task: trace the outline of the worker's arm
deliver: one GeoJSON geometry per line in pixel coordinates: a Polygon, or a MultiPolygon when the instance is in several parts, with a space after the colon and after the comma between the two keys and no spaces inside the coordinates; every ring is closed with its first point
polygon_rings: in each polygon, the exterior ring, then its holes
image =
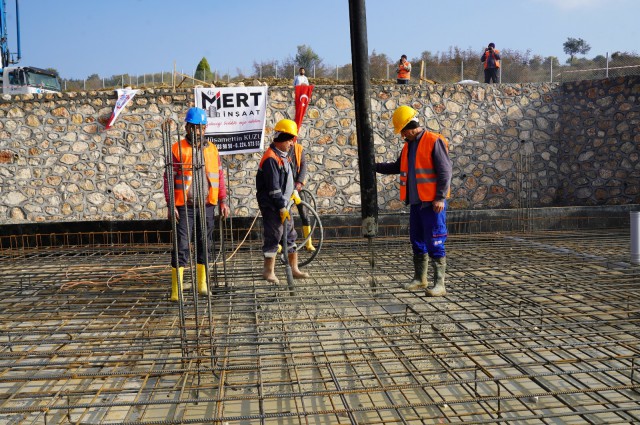
{"type": "Polygon", "coordinates": [[[432,204],[433,210],[438,213],[444,210],[444,203],[450,188],[452,177],[452,162],[448,155],[447,150],[442,140],[438,139],[435,144],[432,154],[432,159],[436,175],[436,192],[435,199],[432,204]]]}
{"type": "Polygon", "coordinates": [[[295,185],[295,189],[299,191],[301,190],[304,185],[305,179],[306,181],[307,168],[306,155],[304,149],[301,154],[300,172],[298,174],[296,178],[295,185]]]}
{"type": "Polygon", "coordinates": [[[273,207],[278,210],[286,207],[288,200],[284,198],[280,185],[280,181],[278,169],[278,165],[275,159],[271,158],[267,158],[262,165],[262,177],[264,180],[265,187],[267,188],[269,199],[273,207]]]}
{"type": "Polygon", "coordinates": [[[377,163],[375,165],[376,172],[382,174],[400,174],[400,157],[399,157],[395,162],[377,163]]]}
{"type": "MultiPolygon", "coordinates": [[[[230,214],[230,208],[227,202],[227,196],[225,180],[223,168],[220,165],[219,170],[219,184],[218,197],[219,213],[223,218],[227,218],[230,214]]],[[[218,164],[221,164],[220,158],[218,155],[218,164]]]]}

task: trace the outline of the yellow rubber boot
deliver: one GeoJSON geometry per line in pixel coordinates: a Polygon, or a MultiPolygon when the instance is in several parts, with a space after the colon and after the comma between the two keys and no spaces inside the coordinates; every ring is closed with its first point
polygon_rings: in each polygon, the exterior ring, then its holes
{"type": "MultiPolygon", "coordinates": [[[[311,252],[316,250],[312,243],[312,239],[310,236],[305,245],[306,250],[311,252]]],[[[311,226],[303,226],[303,235],[305,239],[310,235],[311,231],[311,226]]]]}
{"type": "Polygon", "coordinates": [[[172,281],[170,301],[175,302],[179,301],[179,292],[182,292],[182,285],[183,279],[184,267],[174,268],[172,266],[172,281]]]}
{"type": "Polygon", "coordinates": [[[197,264],[197,273],[198,293],[201,295],[208,295],[207,278],[207,269],[206,265],[202,264],[197,264]]]}

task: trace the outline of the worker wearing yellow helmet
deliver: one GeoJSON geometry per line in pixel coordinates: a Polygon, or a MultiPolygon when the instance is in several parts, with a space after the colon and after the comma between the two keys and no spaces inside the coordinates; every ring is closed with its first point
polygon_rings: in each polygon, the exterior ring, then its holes
{"type": "Polygon", "coordinates": [[[445,243],[447,236],[446,213],[452,175],[452,163],[448,154],[448,140],[440,134],[427,131],[421,127],[417,117],[418,111],[404,104],[396,109],[392,118],[395,133],[401,135],[405,142],[401,154],[395,162],[376,164],[376,172],[383,174],[400,174],[400,199],[410,206],[410,239],[413,253],[414,273],[413,280],[402,286],[411,291],[425,288],[427,296],[444,296],[446,292],[445,283],[446,261],[445,243]],[[434,287],[428,289],[427,272],[429,259],[434,270],[434,287]]]}
{"type": "Polygon", "coordinates": [[[298,134],[296,122],[288,119],[282,119],[274,127],[274,135],[273,142],[265,152],[260,162],[256,178],[257,200],[263,219],[263,245],[262,249],[264,258],[263,279],[273,283],[280,283],[275,273],[275,263],[279,244],[285,230],[284,222],[291,219],[291,223],[286,226],[287,236],[288,257],[293,277],[298,279],[310,277],[299,269],[295,242],[297,235],[287,208],[287,204],[295,188],[293,178],[294,174],[288,156],[295,139],[298,134]]]}

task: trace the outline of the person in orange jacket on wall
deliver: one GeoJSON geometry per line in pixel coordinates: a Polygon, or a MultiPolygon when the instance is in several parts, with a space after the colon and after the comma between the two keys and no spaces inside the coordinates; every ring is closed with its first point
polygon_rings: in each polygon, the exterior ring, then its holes
{"type": "MultiPolygon", "coordinates": [[[[220,217],[226,218],[230,215],[230,209],[226,201],[226,190],[223,170],[220,164],[219,154],[216,145],[203,138],[207,122],[207,115],[203,109],[193,107],[188,110],[185,119],[186,137],[172,145],[172,162],[174,181],[175,209],[173,214],[177,222],[177,252],[172,252],[171,260],[172,272],[171,301],[178,301],[182,286],[184,267],[189,264],[190,250],[190,243],[195,232],[197,239],[196,266],[198,289],[200,295],[208,295],[207,276],[207,256],[204,247],[211,244],[215,225],[215,206],[218,205],[220,217]],[[199,175],[202,183],[200,192],[194,184],[194,168],[199,175]],[[201,229],[202,219],[206,225],[206,236],[195,229],[201,229]],[[204,167],[193,167],[194,155],[198,158],[196,163],[204,164],[204,167]],[[204,201],[204,218],[200,213],[198,205],[204,201]]],[[[165,197],[169,206],[169,193],[167,176],[165,173],[165,197]]]]}
{"type": "Polygon", "coordinates": [[[498,71],[500,67],[500,54],[499,50],[495,49],[495,43],[489,43],[488,47],[484,51],[481,57],[481,61],[484,63],[484,67],[485,83],[498,83],[499,81],[498,75],[498,71]]]}
{"type": "Polygon", "coordinates": [[[445,281],[446,263],[445,242],[447,238],[446,213],[452,175],[452,164],[448,154],[448,140],[440,134],[430,132],[421,127],[417,118],[417,110],[403,104],[395,110],[392,119],[395,133],[400,135],[405,141],[400,157],[394,162],[384,163],[376,163],[376,172],[383,174],[400,174],[400,199],[410,206],[409,231],[413,254],[414,279],[402,286],[408,290],[425,289],[428,297],[437,297],[446,295],[445,281]],[[434,287],[429,290],[427,280],[428,260],[434,268],[434,287]]]}
{"type": "Polygon", "coordinates": [[[407,61],[407,56],[403,54],[400,59],[398,63],[397,74],[397,84],[408,84],[410,80],[411,63],[407,61]]]}

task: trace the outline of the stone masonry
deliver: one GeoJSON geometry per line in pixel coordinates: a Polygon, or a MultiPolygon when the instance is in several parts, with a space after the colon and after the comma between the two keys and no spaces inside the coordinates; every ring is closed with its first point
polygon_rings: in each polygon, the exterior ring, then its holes
{"type": "MultiPolygon", "coordinates": [[[[377,161],[395,161],[403,144],[391,128],[391,116],[397,105],[408,104],[419,110],[421,122],[431,131],[439,132],[449,139],[454,171],[450,209],[480,209],[627,204],[640,203],[638,180],[640,173],[640,76],[562,84],[448,85],[373,86],[371,95],[372,121],[377,161]]],[[[169,119],[174,133],[183,127],[182,119],[193,98],[193,91],[160,89],[140,91],[109,131],[103,128],[117,99],[114,92],[90,92],[2,97],[0,103],[0,216],[3,224],[13,223],[164,219],[167,213],[163,190],[164,155],[161,124],[169,119]]],[[[360,196],[353,90],[351,86],[317,86],[300,133],[309,164],[307,188],[316,194],[321,214],[351,214],[359,212],[360,196]]],[[[253,216],[258,212],[254,194],[255,176],[261,153],[223,156],[234,216],[253,216]]],[[[267,117],[267,140],[276,121],[295,116],[292,87],[270,87],[267,117]]],[[[398,198],[398,176],[378,176],[378,201],[382,213],[405,210],[398,198]]]]}

